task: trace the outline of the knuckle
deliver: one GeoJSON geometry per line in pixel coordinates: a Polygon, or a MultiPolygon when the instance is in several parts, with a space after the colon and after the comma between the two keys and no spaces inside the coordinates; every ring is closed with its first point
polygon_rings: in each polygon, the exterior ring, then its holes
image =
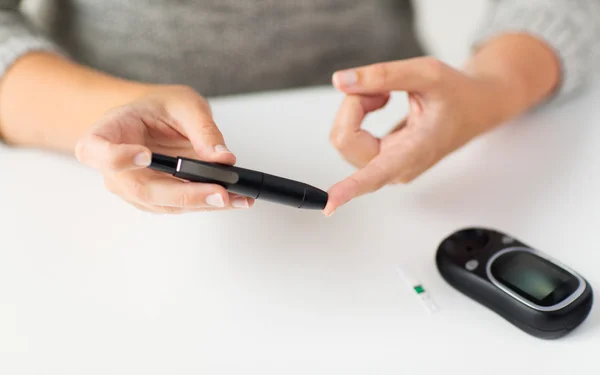
{"type": "Polygon", "coordinates": [[[207,99],[197,93],[196,92],[196,97],[197,105],[204,110],[206,110],[210,111],[210,105],[207,99]]]}
{"type": "Polygon", "coordinates": [[[358,191],[361,185],[360,181],[358,180],[356,176],[352,175],[350,176],[349,176],[347,180],[350,188],[353,191],[358,191]]]}
{"type": "Polygon", "coordinates": [[[198,111],[204,112],[211,113],[210,106],[208,100],[201,95],[194,89],[188,86],[184,86],[178,90],[179,94],[182,99],[187,102],[188,105],[198,111]]]}
{"type": "Polygon", "coordinates": [[[177,108],[183,107],[192,108],[197,110],[204,111],[210,110],[207,100],[202,96],[193,88],[189,86],[183,85],[173,85],[169,87],[168,92],[171,99],[169,102],[171,105],[177,108]]]}
{"type": "Polygon", "coordinates": [[[373,162],[371,165],[374,170],[376,171],[377,175],[376,183],[373,185],[374,189],[374,190],[378,190],[382,188],[388,183],[389,179],[389,171],[377,162],[373,162]]]}
{"type": "Polygon", "coordinates": [[[366,78],[367,78],[369,84],[375,88],[384,87],[388,79],[389,72],[387,67],[384,63],[379,63],[371,66],[369,73],[366,78]]]}
{"type": "Polygon", "coordinates": [[[188,208],[193,206],[194,200],[193,196],[189,193],[188,192],[184,192],[179,195],[178,200],[178,207],[184,208],[188,208]]]}
{"type": "Polygon", "coordinates": [[[438,60],[433,58],[426,58],[422,64],[422,68],[424,72],[425,77],[430,81],[434,83],[440,82],[443,78],[445,70],[445,64],[438,60]]]}
{"type": "Polygon", "coordinates": [[[197,110],[205,113],[211,116],[212,116],[212,110],[210,105],[208,101],[203,97],[199,95],[198,94],[196,102],[196,106],[197,110]]]}
{"type": "Polygon", "coordinates": [[[185,85],[171,85],[170,88],[171,92],[175,95],[179,97],[186,98],[192,97],[196,98],[201,96],[192,87],[185,85]]]}
{"type": "MultiPolygon", "coordinates": [[[[180,193],[178,200],[179,207],[186,208],[194,208],[201,207],[205,205],[205,194],[200,191],[195,190],[189,189],[180,193]]],[[[225,192],[225,194],[221,193],[222,196],[224,196],[228,193],[225,192]]]]}
{"type": "Polygon", "coordinates": [[[333,138],[332,143],[335,149],[336,149],[343,154],[347,154],[351,149],[352,140],[348,133],[344,132],[339,132],[341,133],[337,134],[335,138],[333,138]]]}
{"type": "Polygon", "coordinates": [[[340,150],[343,148],[346,141],[345,137],[344,132],[337,130],[333,130],[330,134],[330,142],[336,149],[340,150]]]}

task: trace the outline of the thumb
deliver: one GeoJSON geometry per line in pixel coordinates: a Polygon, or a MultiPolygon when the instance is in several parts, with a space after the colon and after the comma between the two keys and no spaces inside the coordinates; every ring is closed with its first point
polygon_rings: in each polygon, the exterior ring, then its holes
{"type": "Polygon", "coordinates": [[[327,204],[324,210],[324,214],[328,216],[332,215],[336,209],[353,199],[362,195],[376,191],[380,189],[392,180],[392,166],[387,164],[380,156],[375,158],[363,168],[357,171],[350,176],[334,185],[328,192],[329,196],[327,204]]]}
{"type": "Polygon", "coordinates": [[[141,145],[131,144],[116,144],[97,134],[90,134],[81,139],[77,144],[75,148],[75,157],[82,163],[88,166],[103,172],[118,172],[128,170],[145,168],[151,163],[151,152],[148,148],[141,145]]]}

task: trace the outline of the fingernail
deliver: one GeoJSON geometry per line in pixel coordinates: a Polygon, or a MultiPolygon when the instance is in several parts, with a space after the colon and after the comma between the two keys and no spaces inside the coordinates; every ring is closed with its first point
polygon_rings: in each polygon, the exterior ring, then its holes
{"type": "Polygon", "coordinates": [[[232,204],[233,207],[238,208],[249,208],[249,204],[247,199],[242,197],[238,198],[233,199],[232,204]]]}
{"type": "Polygon", "coordinates": [[[335,209],[329,209],[326,207],[323,212],[326,217],[330,217],[331,216],[335,213],[335,209]]]}
{"type": "Polygon", "coordinates": [[[151,156],[146,152],[141,152],[134,156],[133,161],[133,163],[137,166],[146,167],[150,165],[151,161],[151,156]]]}
{"type": "Polygon", "coordinates": [[[353,70],[345,70],[347,71],[342,71],[334,73],[334,83],[341,86],[351,86],[356,85],[358,81],[358,77],[357,73],[353,70]]]}
{"type": "Polygon", "coordinates": [[[206,197],[206,203],[211,206],[218,207],[223,207],[225,206],[223,198],[220,193],[216,193],[210,195],[206,197]]]}
{"type": "Polygon", "coordinates": [[[215,147],[215,151],[218,153],[231,153],[231,151],[224,145],[218,145],[216,146],[215,147]]]}

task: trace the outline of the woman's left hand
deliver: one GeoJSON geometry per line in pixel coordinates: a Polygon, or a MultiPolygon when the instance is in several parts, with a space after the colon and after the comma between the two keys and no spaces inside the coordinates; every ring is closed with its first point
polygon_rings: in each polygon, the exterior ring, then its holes
{"type": "Polygon", "coordinates": [[[507,119],[513,114],[509,108],[511,100],[506,97],[512,95],[509,85],[491,77],[484,79],[468,75],[432,58],[424,57],[407,60],[382,63],[334,73],[333,86],[347,94],[338,112],[330,137],[332,143],[346,160],[359,169],[352,175],[332,187],[329,192],[330,197],[324,213],[329,216],[339,207],[354,198],[377,190],[388,184],[409,183],[446,156],[459,148],[478,135],[507,119]],[[380,140],[361,128],[361,123],[368,113],[386,106],[391,91],[407,91],[409,100],[409,113],[390,133],[380,140]]]}

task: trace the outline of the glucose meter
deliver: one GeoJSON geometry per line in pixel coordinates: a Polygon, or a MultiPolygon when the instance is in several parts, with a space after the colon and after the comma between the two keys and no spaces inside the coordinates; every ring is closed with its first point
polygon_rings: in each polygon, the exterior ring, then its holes
{"type": "Polygon", "coordinates": [[[587,318],[593,303],[593,293],[590,284],[578,273],[544,253],[525,244],[503,233],[485,228],[466,228],[452,234],[443,240],[437,250],[436,261],[439,272],[447,282],[462,293],[489,308],[523,331],[540,338],[551,339],[562,337],[580,325],[587,318]]]}

